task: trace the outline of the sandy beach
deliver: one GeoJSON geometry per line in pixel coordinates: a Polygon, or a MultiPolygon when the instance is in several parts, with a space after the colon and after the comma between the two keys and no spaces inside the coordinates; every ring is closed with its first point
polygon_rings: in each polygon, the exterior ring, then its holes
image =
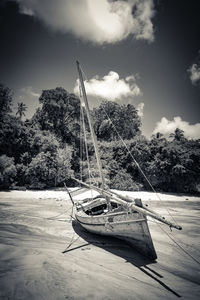
{"type": "Polygon", "coordinates": [[[149,261],[131,248],[124,242],[117,239],[102,237],[88,233],[84,230],[71,218],[72,206],[66,191],[12,191],[0,193],[0,299],[94,299],[174,299],[182,297],[184,299],[199,299],[200,291],[200,228],[200,198],[182,195],[159,194],[159,199],[155,199],[154,193],[141,192],[137,193],[123,192],[125,194],[139,197],[150,207],[170,220],[174,220],[183,227],[182,231],[174,230],[170,231],[169,227],[149,219],[149,226],[158,258],[155,262],[149,261]]]}

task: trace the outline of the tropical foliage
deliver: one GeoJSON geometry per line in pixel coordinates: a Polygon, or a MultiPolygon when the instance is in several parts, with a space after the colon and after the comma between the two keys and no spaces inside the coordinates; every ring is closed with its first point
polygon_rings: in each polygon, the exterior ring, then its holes
{"type": "Polygon", "coordinates": [[[0,187],[3,188],[9,188],[9,187],[14,181],[16,174],[16,168],[14,164],[14,158],[12,157],[7,157],[5,154],[0,156],[0,187]]]}
{"type": "Polygon", "coordinates": [[[73,94],[68,93],[67,91],[60,87],[49,90],[43,90],[43,91],[38,101],[42,104],[42,108],[37,110],[37,111],[33,118],[33,123],[38,126],[42,130],[47,130],[53,133],[60,140],[65,143],[72,143],[77,141],[77,135],[80,130],[79,124],[80,112],[80,107],[79,103],[80,103],[79,99],[73,94]]]}
{"type": "Polygon", "coordinates": [[[98,138],[108,141],[123,139],[130,139],[141,133],[140,131],[141,121],[134,106],[130,104],[126,105],[120,105],[114,102],[108,101],[104,101],[96,110],[95,108],[93,113],[95,122],[95,131],[98,138]]]}
{"type": "MultiPolygon", "coordinates": [[[[42,188],[63,186],[64,182],[68,185],[74,184],[71,175],[87,179],[87,160],[90,160],[90,170],[96,180],[101,181],[95,164],[94,149],[90,139],[87,146],[89,156],[86,155],[86,148],[82,145],[83,135],[80,140],[80,125],[84,116],[80,117],[80,103],[78,98],[61,87],[43,91],[39,99],[41,105],[30,120],[22,120],[27,108],[25,104],[19,102],[16,113],[12,113],[12,90],[0,83],[0,189],[21,187],[34,188],[42,188]],[[80,160],[84,161],[80,169],[80,160]]],[[[99,141],[100,154],[102,159],[103,172],[106,178],[106,184],[112,188],[127,190],[151,189],[151,184],[157,191],[194,193],[200,191],[200,140],[189,140],[185,138],[183,131],[177,128],[168,138],[159,133],[152,136],[150,140],[141,135],[141,120],[134,105],[120,105],[114,102],[105,101],[92,111],[95,132],[99,141]]],[[[86,125],[86,135],[89,135],[88,123],[86,125]]]]}
{"type": "Polygon", "coordinates": [[[7,87],[1,83],[0,84],[0,122],[4,117],[4,115],[11,112],[12,100],[12,91],[7,87]]]}
{"type": "Polygon", "coordinates": [[[16,115],[19,115],[20,120],[21,119],[23,115],[24,117],[25,115],[25,113],[27,109],[26,105],[22,102],[18,103],[18,105],[16,115]]]}

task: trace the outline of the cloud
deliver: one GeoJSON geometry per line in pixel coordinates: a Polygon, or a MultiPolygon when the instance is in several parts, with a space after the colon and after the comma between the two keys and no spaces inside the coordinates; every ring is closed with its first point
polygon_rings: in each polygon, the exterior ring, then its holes
{"type": "Polygon", "coordinates": [[[26,87],[25,87],[20,90],[21,92],[21,99],[25,97],[26,96],[30,96],[39,98],[40,96],[40,94],[33,91],[32,87],[30,86],[26,87]]]}
{"type": "Polygon", "coordinates": [[[107,0],[61,0],[57,1],[53,0],[15,0],[19,3],[21,13],[36,17],[42,21],[53,30],[64,32],[70,32],[79,38],[99,44],[108,43],[115,43],[125,39],[130,35],[139,40],[141,39],[150,41],[154,41],[153,25],[151,20],[154,15],[154,9],[153,0],[119,0],[115,1],[107,0]]]}
{"type": "Polygon", "coordinates": [[[195,139],[200,139],[200,123],[197,123],[193,125],[188,123],[188,122],[182,120],[180,116],[177,116],[171,121],[164,117],[157,123],[155,129],[153,130],[153,134],[155,134],[158,132],[163,133],[161,134],[167,135],[175,131],[176,128],[178,128],[184,131],[184,133],[185,137],[195,139]]]}
{"type": "Polygon", "coordinates": [[[195,84],[199,82],[200,84],[200,65],[198,66],[197,64],[193,64],[188,70],[190,74],[190,79],[193,85],[194,84],[195,84]]]}
{"type": "Polygon", "coordinates": [[[142,102],[138,104],[136,108],[138,112],[138,115],[141,117],[143,117],[144,113],[144,108],[145,104],[142,102]]]}
{"type": "MultiPolygon", "coordinates": [[[[131,96],[132,97],[141,95],[141,93],[140,89],[136,83],[135,82],[135,77],[132,75],[124,79],[120,79],[119,74],[113,71],[110,71],[108,74],[101,78],[98,77],[100,76],[95,76],[95,77],[89,80],[84,82],[87,94],[93,96],[98,97],[109,100],[117,100],[122,98],[131,96]]],[[[75,87],[74,91],[77,95],[79,92],[78,79],[75,87]]]]}
{"type": "Polygon", "coordinates": [[[189,67],[188,71],[190,75],[190,79],[192,83],[192,84],[196,85],[194,84],[200,84],[200,50],[196,59],[196,62],[192,64],[190,68],[189,67]]]}

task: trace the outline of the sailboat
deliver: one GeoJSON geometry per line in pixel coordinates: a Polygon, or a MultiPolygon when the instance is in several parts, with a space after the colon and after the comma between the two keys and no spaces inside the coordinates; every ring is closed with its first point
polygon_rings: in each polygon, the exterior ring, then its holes
{"type": "Polygon", "coordinates": [[[123,196],[119,193],[110,189],[106,186],[98,146],[97,139],[93,128],[93,124],[85,88],[83,77],[83,73],[78,60],[76,63],[78,72],[81,92],[83,100],[83,105],[86,112],[92,140],[94,147],[98,169],[101,180],[101,186],[85,182],[84,181],[76,178],[72,178],[83,187],[89,190],[98,192],[97,197],[91,197],[74,202],[71,192],[69,193],[72,201],[76,208],[75,216],[78,223],[89,232],[101,235],[116,237],[127,242],[135,249],[143,255],[153,260],[156,260],[157,256],[153,243],[148,224],[148,220],[147,217],[150,217],[181,231],[182,227],[169,221],[155,212],[143,205],[141,199],[136,199],[131,197],[123,196]]]}

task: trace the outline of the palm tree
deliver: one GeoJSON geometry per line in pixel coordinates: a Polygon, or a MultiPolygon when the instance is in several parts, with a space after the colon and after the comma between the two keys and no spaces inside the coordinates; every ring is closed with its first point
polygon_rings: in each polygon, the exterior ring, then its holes
{"type": "Polygon", "coordinates": [[[184,131],[178,128],[176,128],[174,132],[175,133],[170,133],[169,137],[171,137],[175,140],[177,141],[181,141],[185,140],[184,133],[184,131]]]}
{"type": "Polygon", "coordinates": [[[25,111],[27,110],[27,106],[22,102],[18,103],[18,105],[16,115],[19,115],[20,120],[21,119],[23,115],[24,117],[25,115],[25,111]]]}

